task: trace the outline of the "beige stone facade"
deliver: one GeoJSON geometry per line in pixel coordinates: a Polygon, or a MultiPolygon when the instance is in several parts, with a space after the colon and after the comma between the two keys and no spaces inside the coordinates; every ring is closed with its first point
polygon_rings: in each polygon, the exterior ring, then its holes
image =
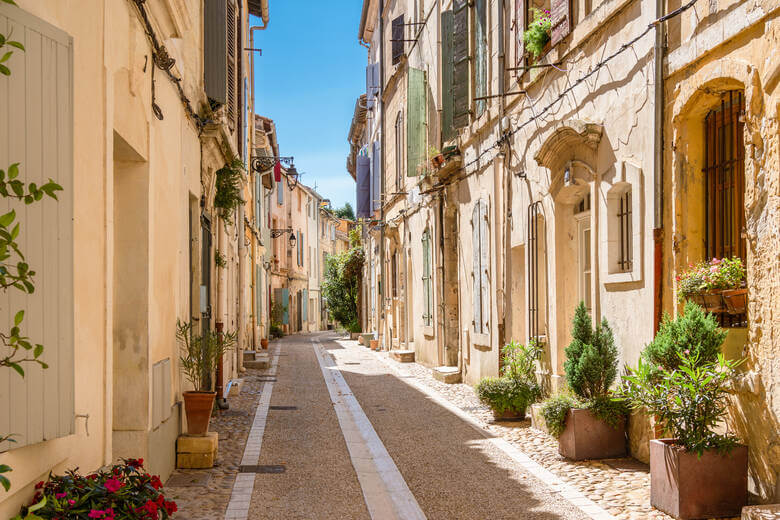
{"type": "MultiPolygon", "coordinates": [[[[742,101],[745,112],[733,111],[734,128],[745,129],[733,142],[744,142],[744,178],[734,189],[743,192],[749,303],[747,315],[725,323],[729,333],[724,352],[747,357],[729,424],[751,448],[750,489],[762,502],[778,498],[778,262],[778,84],[780,65],[776,1],[661,2],[630,0],[526,2],[394,1],[364,0],[358,37],[368,45],[365,123],[352,120],[350,166],[365,149],[371,158],[372,205],[363,211],[367,259],[362,313],[364,331],[378,333],[385,348],[414,350],[417,361],[429,366],[455,366],[468,384],[499,373],[499,348],[511,340],[543,342],[545,349],[538,376],[548,390],[563,388],[563,361],[575,306],[583,300],[595,319],[608,318],[619,347],[621,364],[633,365],[653,335],[662,311],[676,310],[675,277],[690,264],[708,256],[704,181],[705,117],[742,101]],[[531,7],[554,10],[553,38],[537,61],[526,56],[521,34],[533,17],[531,7]],[[442,166],[431,165],[431,157],[450,154],[442,166]],[[656,27],[662,27],[661,52],[656,47],[656,27]],[[656,25],[655,19],[668,13],[668,21],[656,25]]],[[[638,458],[646,458],[647,423],[633,422],[631,449],[638,458]]]]}

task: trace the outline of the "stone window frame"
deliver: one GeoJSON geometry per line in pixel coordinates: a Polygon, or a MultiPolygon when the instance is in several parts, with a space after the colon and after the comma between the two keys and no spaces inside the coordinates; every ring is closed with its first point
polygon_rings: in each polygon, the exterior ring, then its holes
{"type": "Polygon", "coordinates": [[[600,257],[607,260],[600,263],[599,269],[603,285],[642,282],[643,249],[644,233],[642,222],[644,218],[643,173],[641,168],[629,162],[619,162],[615,169],[615,176],[611,182],[604,181],[602,176],[602,192],[606,195],[603,199],[606,206],[599,216],[600,224],[606,232],[607,241],[600,241],[600,257]],[[617,215],[620,196],[630,189],[632,210],[631,221],[631,252],[632,264],[630,269],[621,272],[617,264],[620,251],[619,230],[620,223],[617,215]]]}

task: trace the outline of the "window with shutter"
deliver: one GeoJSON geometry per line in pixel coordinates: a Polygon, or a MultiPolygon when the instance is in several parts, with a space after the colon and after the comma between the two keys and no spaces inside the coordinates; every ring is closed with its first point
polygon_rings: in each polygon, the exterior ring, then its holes
{"type": "Polygon", "coordinates": [[[482,293],[481,286],[482,281],[481,272],[481,259],[482,257],[480,249],[481,243],[480,233],[481,229],[480,222],[480,202],[477,200],[472,213],[472,251],[473,255],[472,272],[472,298],[473,324],[474,332],[478,334],[483,333],[482,327],[481,302],[481,297],[482,293]]]}
{"type": "Polygon", "coordinates": [[[453,101],[453,126],[458,129],[468,125],[470,115],[469,86],[469,43],[470,35],[468,19],[468,0],[453,0],[452,49],[453,87],[452,91],[453,101]]]}
{"type": "Polygon", "coordinates": [[[283,307],[282,322],[284,324],[289,324],[289,288],[281,288],[281,303],[283,307]]]}
{"type": "MultiPolygon", "coordinates": [[[[514,25],[515,51],[515,66],[520,67],[524,65],[524,54],[525,54],[523,37],[527,22],[527,15],[526,0],[515,0],[514,25]]],[[[517,75],[521,75],[522,71],[517,71],[517,75]]]]}
{"type": "MultiPolygon", "coordinates": [[[[474,32],[475,61],[474,70],[475,98],[487,96],[487,65],[488,61],[487,50],[487,0],[475,0],[474,32]]],[[[481,116],[484,112],[486,107],[486,100],[482,99],[475,102],[475,113],[477,117],[481,116]]]]}
{"type": "Polygon", "coordinates": [[[487,216],[487,204],[480,200],[475,205],[472,215],[473,266],[473,295],[474,333],[479,334],[487,334],[489,330],[490,310],[489,311],[490,293],[489,270],[489,234],[487,216]]]}
{"type": "Polygon", "coordinates": [[[6,368],[0,368],[0,385],[3,389],[0,405],[0,433],[14,433],[14,443],[0,443],[0,452],[74,434],[74,387],[73,218],[73,40],[67,34],[19,8],[0,3],[0,27],[6,36],[13,29],[12,39],[25,45],[25,52],[15,52],[7,64],[12,74],[0,78],[0,169],[19,161],[19,179],[25,182],[43,184],[50,177],[63,187],[56,201],[46,198],[30,206],[4,198],[2,214],[15,209],[25,259],[36,272],[36,291],[25,296],[15,290],[0,293],[0,306],[3,310],[3,328],[19,309],[25,309],[22,331],[30,336],[30,342],[44,344],[44,350],[40,359],[50,366],[45,370],[35,364],[24,364],[25,378],[6,368]]]}
{"type": "Polygon", "coordinates": [[[228,100],[226,75],[227,71],[228,42],[232,42],[227,36],[227,5],[230,0],[209,0],[204,3],[204,85],[207,97],[221,104],[226,104],[228,100]]]}
{"type": "Polygon", "coordinates": [[[233,0],[227,0],[226,30],[226,43],[227,55],[226,70],[227,92],[227,117],[230,130],[234,130],[237,113],[237,93],[236,83],[238,62],[237,64],[238,54],[236,50],[238,41],[237,20],[237,12],[235,4],[233,0]]]}
{"type": "Polygon", "coordinates": [[[426,145],[426,78],[423,70],[410,67],[408,71],[407,122],[407,176],[415,176],[419,174],[419,169],[426,159],[425,149],[426,145]]]}
{"type": "Polygon", "coordinates": [[[405,145],[403,137],[403,113],[399,111],[396,118],[395,125],[395,191],[400,193],[401,189],[403,172],[403,161],[405,145]]]}
{"type": "Polygon", "coordinates": [[[432,280],[431,267],[432,263],[431,254],[431,245],[430,232],[427,228],[423,233],[422,240],[423,262],[423,276],[422,274],[424,304],[423,323],[426,326],[432,326],[433,322],[433,301],[432,280]]]}
{"type": "Polygon", "coordinates": [[[276,184],[277,188],[277,201],[278,205],[282,205],[284,201],[283,184],[284,183],[280,182],[276,184]]]}
{"type": "Polygon", "coordinates": [[[551,46],[555,46],[571,32],[571,0],[551,0],[551,35],[550,42],[551,46]]]}
{"type": "Polygon", "coordinates": [[[392,20],[391,25],[391,48],[392,64],[396,64],[400,62],[400,59],[403,55],[405,51],[404,32],[404,16],[403,14],[392,20]]]}
{"type": "Polygon", "coordinates": [[[454,111],[453,100],[454,79],[453,76],[453,42],[454,38],[453,27],[453,12],[449,10],[441,13],[442,56],[442,100],[441,123],[442,141],[447,141],[453,139],[456,135],[453,119],[454,111]]]}
{"type": "Polygon", "coordinates": [[[374,186],[373,197],[371,207],[372,211],[375,211],[381,207],[382,195],[382,187],[381,182],[382,176],[381,145],[381,141],[379,139],[373,143],[373,164],[372,177],[374,181],[374,186]]]}

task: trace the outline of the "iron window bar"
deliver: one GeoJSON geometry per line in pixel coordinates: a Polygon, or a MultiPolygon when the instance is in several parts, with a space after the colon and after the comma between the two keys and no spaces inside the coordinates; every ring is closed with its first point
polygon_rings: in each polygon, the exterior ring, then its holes
{"type": "Polygon", "coordinates": [[[620,253],[618,262],[621,272],[626,272],[632,270],[632,254],[631,229],[631,216],[632,212],[631,203],[631,191],[628,190],[620,196],[618,212],[617,216],[619,221],[619,228],[620,236],[619,240],[620,246],[620,253]]]}
{"type": "Polygon", "coordinates": [[[526,90],[519,90],[521,91],[508,92],[500,94],[481,96],[473,98],[473,101],[485,100],[493,98],[502,97],[513,95],[526,94],[526,90]]]}

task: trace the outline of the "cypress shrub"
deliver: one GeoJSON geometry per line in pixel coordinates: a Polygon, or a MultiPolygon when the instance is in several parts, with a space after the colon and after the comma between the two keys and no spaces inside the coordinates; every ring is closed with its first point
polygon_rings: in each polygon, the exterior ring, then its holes
{"type": "Polygon", "coordinates": [[[575,394],[584,399],[588,400],[607,395],[610,387],[615,380],[617,375],[618,354],[611,329],[606,319],[603,319],[600,325],[593,329],[591,319],[582,301],[576,309],[573,324],[572,341],[565,350],[567,359],[564,363],[564,368],[569,386],[575,394]]]}

